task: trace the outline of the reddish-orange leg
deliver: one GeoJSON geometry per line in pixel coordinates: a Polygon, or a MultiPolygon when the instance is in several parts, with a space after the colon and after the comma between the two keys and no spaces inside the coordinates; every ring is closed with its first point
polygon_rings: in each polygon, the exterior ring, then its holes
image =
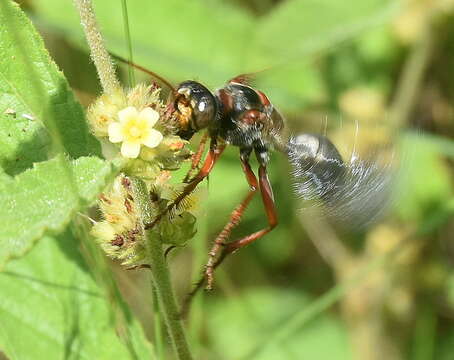
{"type": "Polygon", "coordinates": [[[218,236],[215,240],[212,248],[209,254],[209,259],[206,266],[204,275],[195,285],[193,289],[186,298],[182,306],[182,314],[184,317],[189,309],[191,300],[207,279],[207,289],[211,289],[213,280],[213,272],[223,261],[227,255],[252,242],[260,238],[269,232],[276,226],[278,222],[272,190],[267,174],[266,166],[263,162],[259,168],[259,179],[258,181],[249,164],[249,153],[242,153],[241,158],[241,164],[250,188],[248,193],[243,200],[234,210],[231,214],[230,219],[218,236]],[[225,243],[231,232],[239,223],[246,209],[259,187],[263,198],[262,199],[267,217],[268,222],[268,226],[263,229],[238,240],[229,243],[225,243]],[[222,248],[220,256],[216,258],[222,248]]]}
{"type": "Polygon", "coordinates": [[[241,217],[256,191],[257,180],[248,163],[243,163],[243,167],[250,187],[250,191],[243,201],[232,213],[230,221],[216,239],[213,247],[209,255],[209,259],[206,268],[205,273],[207,281],[207,289],[212,289],[213,273],[215,267],[219,266],[227,255],[247,245],[269,233],[278,223],[273,194],[271,186],[268,177],[265,164],[261,164],[259,168],[259,185],[265,210],[267,217],[268,223],[267,227],[235,241],[225,244],[225,241],[234,227],[237,226],[241,217]],[[215,260],[217,254],[222,246],[224,246],[220,256],[215,260]]]}
{"type": "Polygon", "coordinates": [[[204,163],[202,167],[195,177],[185,187],[180,195],[162,212],[150,223],[144,225],[145,229],[150,229],[154,227],[162,218],[166,214],[173,209],[178,206],[185,197],[192,193],[199,183],[208,176],[212,169],[214,165],[219,158],[225,148],[225,145],[217,145],[216,140],[212,139],[210,145],[210,149],[204,163]]]}
{"type": "MultiPolygon", "coordinates": [[[[222,259],[230,253],[234,252],[242,247],[247,245],[269,233],[273,228],[277,226],[278,222],[273,193],[272,188],[267,175],[266,166],[260,164],[259,171],[259,183],[262,199],[267,217],[268,223],[267,227],[243,238],[229,243],[225,246],[220,259],[222,259]]],[[[218,259],[217,265],[219,265],[219,261],[218,259]]]]}
{"type": "Polygon", "coordinates": [[[216,238],[210,251],[208,261],[205,270],[205,275],[207,282],[207,289],[211,289],[213,280],[213,275],[214,267],[217,266],[216,261],[216,257],[218,256],[220,249],[224,246],[226,241],[229,237],[233,229],[239,224],[244,213],[259,187],[259,184],[255,175],[250,167],[249,160],[250,151],[241,153],[241,165],[247,181],[249,185],[249,191],[237,207],[231,213],[229,222],[225,225],[223,229],[216,238]]]}
{"type": "Polygon", "coordinates": [[[208,133],[205,133],[202,137],[198,146],[198,148],[195,154],[193,155],[192,160],[191,167],[183,180],[183,183],[187,183],[191,179],[194,172],[198,167],[201,161],[202,156],[205,149],[205,147],[208,137],[208,133]]]}

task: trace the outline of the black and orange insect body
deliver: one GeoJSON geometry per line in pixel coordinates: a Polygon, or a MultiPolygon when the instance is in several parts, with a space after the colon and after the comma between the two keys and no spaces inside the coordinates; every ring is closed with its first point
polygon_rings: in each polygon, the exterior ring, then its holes
{"type": "MultiPolygon", "coordinates": [[[[209,256],[206,272],[209,287],[211,287],[213,269],[228,254],[250,243],[266,234],[276,226],[278,221],[275,209],[273,193],[267,174],[268,152],[284,127],[284,123],[282,118],[265,95],[246,84],[238,82],[234,79],[213,94],[203,85],[194,81],[187,81],[180,84],[175,91],[174,108],[180,123],[178,135],[186,139],[191,138],[194,133],[206,129],[210,140],[210,149],[203,165],[198,173],[190,181],[179,197],[168,207],[167,212],[178,205],[209,173],[227,145],[232,145],[239,148],[240,157],[242,168],[249,186],[249,192],[231,214],[230,220],[215,240],[209,256]],[[250,235],[232,242],[226,243],[233,228],[237,226],[243,214],[254,195],[260,189],[268,221],[268,226],[250,235]],[[259,163],[258,179],[251,168],[249,161],[250,154],[254,151],[259,163]],[[222,248],[222,254],[218,256],[222,248]]],[[[162,215],[156,218],[151,224],[147,224],[145,228],[152,228],[160,219],[162,215]]]]}
{"type": "Polygon", "coordinates": [[[304,134],[288,137],[284,136],[284,119],[264,93],[250,86],[250,75],[240,75],[230,80],[225,86],[213,93],[201,83],[191,80],[183,82],[175,88],[156,74],[141,67],[130,63],[134,67],[144,71],[165,83],[171,89],[172,99],[168,106],[176,120],[177,135],[188,141],[196,132],[205,131],[197,151],[193,158],[191,170],[184,180],[186,187],[153,221],[145,225],[145,229],[151,229],[168,213],[179,206],[184,200],[210,173],[227,145],[238,147],[241,166],[250,190],[230,215],[230,219],[216,238],[211,249],[203,278],[199,281],[192,294],[207,280],[207,288],[211,288],[214,268],[220,264],[227,255],[269,233],[278,223],[273,194],[267,173],[270,150],[276,149],[287,157],[293,169],[294,189],[297,195],[303,199],[320,200],[322,206],[326,206],[328,216],[332,216],[334,220],[362,224],[374,219],[384,206],[388,198],[391,172],[386,169],[382,170],[372,161],[364,161],[352,154],[350,161],[345,162],[335,146],[326,136],[318,134],[304,134]],[[257,192],[261,194],[267,220],[267,226],[249,235],[234,241],[228,241],[232,231],[239,223],[244,212],[257,192]],[[249,161],[253,151],[258,161],[258,176],[253,172],[249,161]],[[203,163],[199,168],[205,144],[210,139],[209,151],[203,163]],[[191,174],[198,169],[196,176],[191,174]]]}

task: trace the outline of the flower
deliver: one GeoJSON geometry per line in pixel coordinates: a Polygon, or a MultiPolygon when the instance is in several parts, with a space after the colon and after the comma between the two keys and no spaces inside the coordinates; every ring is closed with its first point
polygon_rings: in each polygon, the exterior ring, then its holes
{"type": "Polygon", "coordinates": [[[113,258],[121,260],[123,265],[134,265],[141,264],[145,256],[144,234],[143,223],[139,206],[134,198],[134,192],[132,183],[132,179],[123,174],[119,174],[114,180],[113,184],[103,193],[99,197],[98,203],[103,219],[95,223],[90,232],[96,239],[106,253],[113,258]]]}
{"type": "Polygon", "coordinates": [[[116,143],[122,142],[121,149],[122,156],[129,158],[137,158],[140,152],[141,146],[142,144],[150,148],[157,147],[164,137],[158,130],[153,129],[153,127],[159,119],[159,113],[150,107],[146,107],[140,112],[134,107],[130,106],[118,112],[119,122],[110,123],[108,128],[109,142],[116,143]]]}

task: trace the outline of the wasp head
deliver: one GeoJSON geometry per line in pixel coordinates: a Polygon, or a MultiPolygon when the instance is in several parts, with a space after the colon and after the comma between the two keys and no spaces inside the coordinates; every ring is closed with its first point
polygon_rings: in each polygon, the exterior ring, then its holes
{"type": "Polygon", "coordinates": [[[206,87],[199,83],[194,81],[185,81],[178,86],[174,105],[178,115],[180,128],[180,136],[186,139],[188,139],[196,132],[202,129],[210,127],[214,122],[216,115],[218,106],[215,98],[211,92],[206,87]]]}

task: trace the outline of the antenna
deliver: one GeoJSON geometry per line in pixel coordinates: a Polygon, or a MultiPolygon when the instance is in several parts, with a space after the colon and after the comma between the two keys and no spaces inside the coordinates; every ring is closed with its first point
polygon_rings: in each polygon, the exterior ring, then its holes
{"type": "Polygon", "coordinates": [[[133,67],[155,78],[166,85],[171,91],[173,95],[174,93],[175,95],[176,91],[173,85],[162,77],[154,72],[134,63],[128,60],[127,60],[120,56],[112,53],[109,54],[113,57],[113,58],[117,60],[133,67]]]}

